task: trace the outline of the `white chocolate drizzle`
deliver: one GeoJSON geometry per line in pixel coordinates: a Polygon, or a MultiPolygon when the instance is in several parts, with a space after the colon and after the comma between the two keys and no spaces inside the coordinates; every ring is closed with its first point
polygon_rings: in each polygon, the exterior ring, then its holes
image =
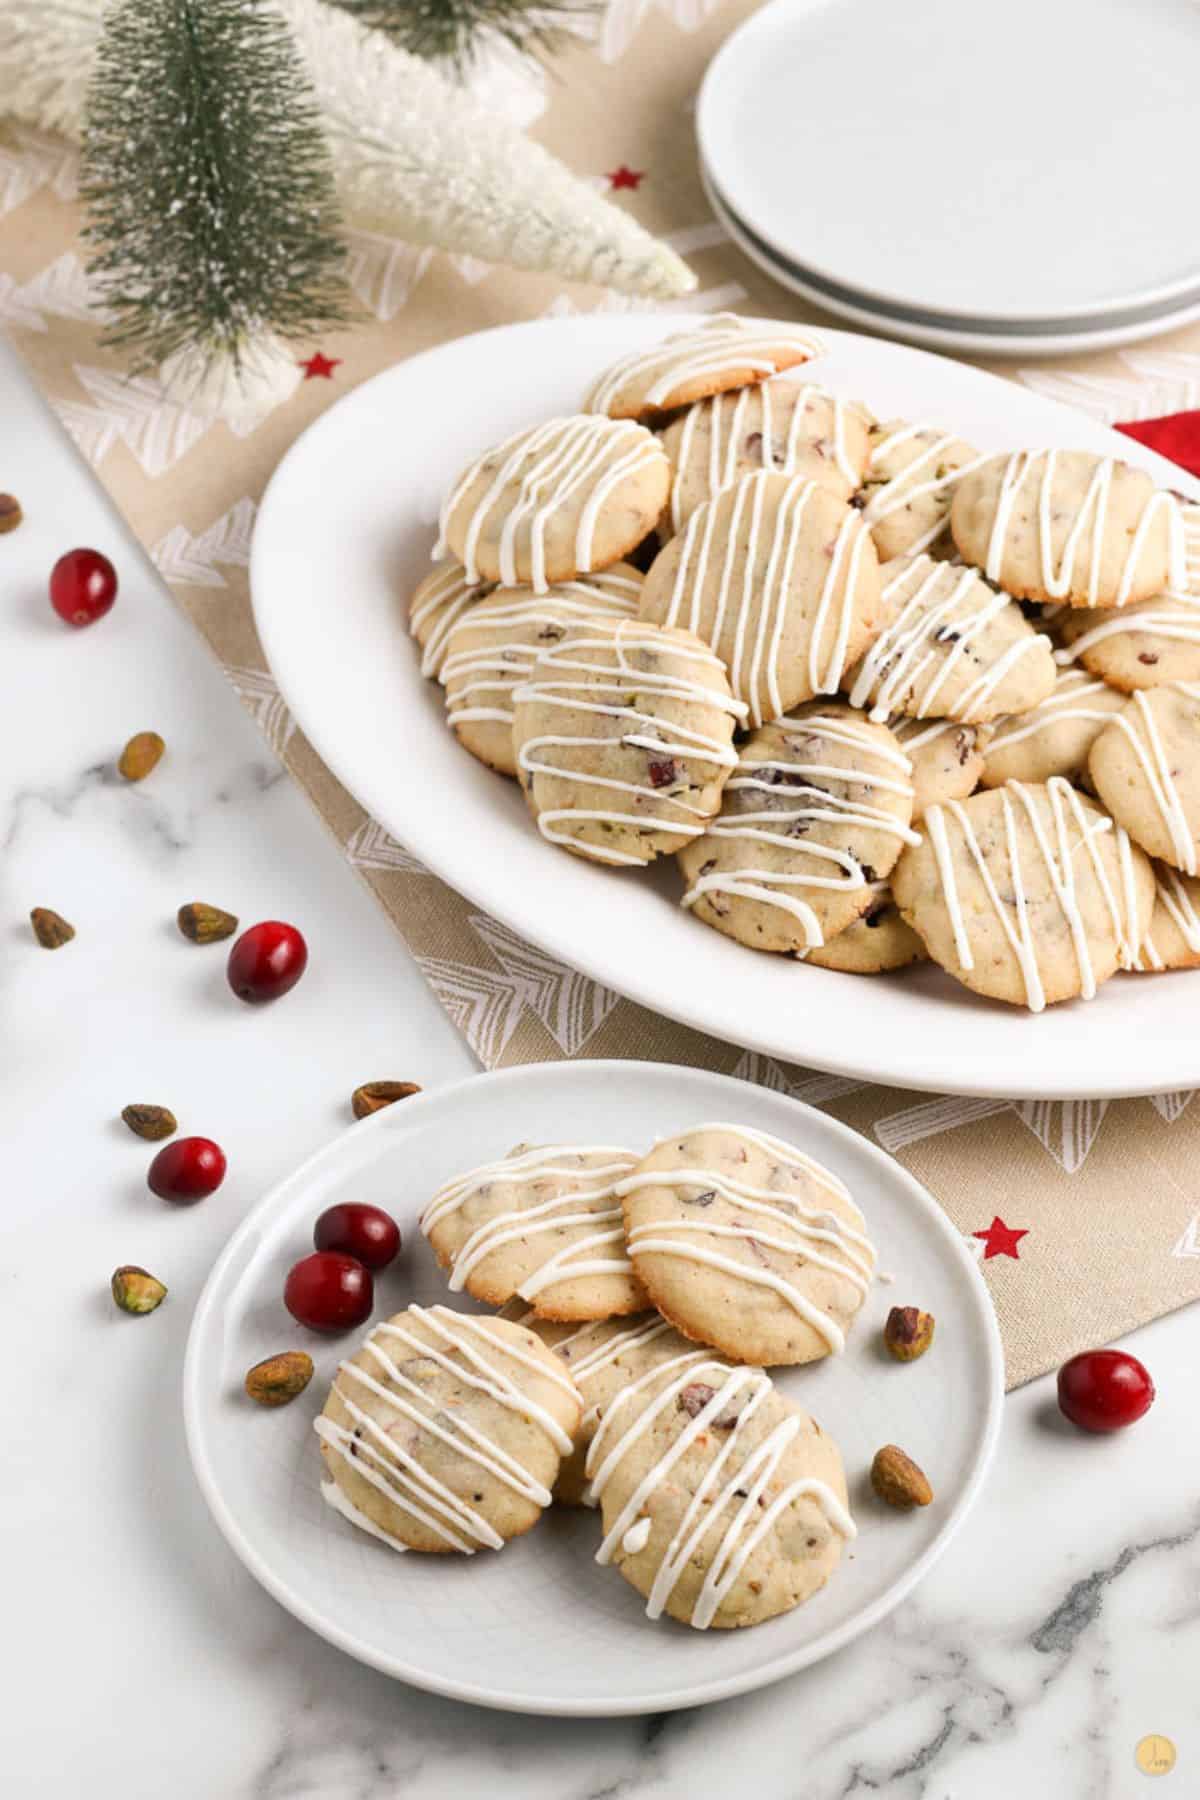
{"type": "Polygon", "coordinates": [[[964,803],[954,800],[927,808],[925,822],[961,968],[966,973],[976,967],[970,933],[964,913],[946,821],[952,818],[961,833],[963,848],[980,877],[987,899],[1020,969],[1026,1006],[1035,1013],[1044,1010],[1046,1000],[1028,906],[1028,877],[1021,849],[1019,812],[1029,827],[1072,942],[1083,998],[1094,997],[1097,983],[1077,891],[1076,856],[1085,851],[1111,919],[1121,965],[1130,968],[1137,955],[1140,930],[1132,881],[1132,857],[1127,836],[1108,817],[1088,812],[1079,794],[1063,777],[1054,776],[1045,784],[1050,817],[1049,825],[1042,817],[1033,789],[1012,779],[1000,790],[1007,867],[1002,878],[1013,892],[1011,906],[1003,900],[964,803]],[[1118,894],[1101,857],[1097,839],[1114,830],[1121,880],[1118,894]]]}
{"type": "MultiPolygon", "coordinates": [[[[497,1358],[517,1363],[579,1400],[573,1383],[536,1355],[491,1333],[480,1322],[441,1306],[426,1309],[413,1305],[405,1315],[432,1332],[434,1343],[395,1321],[380,1322],[363,1344],[377,1368],[375,1374],[347,1359],[338,1366],[337,1393],[353,1424],[351,1429],[321,1414],[313,1425],[322,1442],[390,1503],[413,1518],[453,1550],[470,1555],[479,1546],[500,1549],[504,1541],[483,1515],[431,1473],[404,1445],[394,1423],[387,1429],[353,1395],[357,1387],[421,1433],[433,1436],[529,1502],[543,1508],[551,1502],[550,1491],[500,1445],[465,1418],[439,1408],[422,1386],[403,1373],[402,1363],[413,1357],[434,1363],[461,1384],[481,1392],[500,1406],[540,1426],[562,1455],[572,1449],[571,1435],[504,1370],[497,1358]],[[397,1342],[409,1353],[397,1363],[390,1351],[397,1342]]],[[[354,1523],[394,1547],[405,1548],[401,1540],[367,1518],[332,1482],[321,1486],[326,1501],[354,1523]]]]}
{"type": "Polygon", "coordinates": [[[750,378],[762,380],[777,373],[780,367],[817,356],[825,346],[814,334],[791,323],[748,320],[730,312],[711,315],[698,326],[666,338],[648,350],[635,352],[617,362],[596,382],[585,403],[586,413],[607,413],[629,383],[646,386],[638,409],[655,410],[678,403],[673,396],[698,382],[725,385],[730,374],[750,370],[750,378]]]}
{"type": "Polygon", "coordinates": [[[1151,696],[1179,692],[1200,700],[1200,684],[1175,683],[1157,689],[1136,691],[1124,709],[1106,719],[1106,728],[1120,731],[1133,751],[1150,794],[1171,842],[1173,862],[1189,876],[1197,875],[1197,844],[1167,751],[1154,712],[1151,696]]]}
{"type": "Polygon", "coordinates": [[[544,646],[530,640],[529,628],[542,625],[564,627],[598,616],[635,618],[641,584],[640,579],[603,572],[577,581],[554,584],[544,596],[514,591],[501,601],[498,597],[466,621],[467,627],[495,634],[491,642],[457,650],[450,642],[441,664],[441,678],[447,689],[447,722],[452,728],[470,722],[512,723],[512,694],[528,678],[544,646]]]}
{"type": "MultiPolygon", "coordinates": [[[[780,686],[785,628],[793,604],[792,575],[811,497],[831,498],[817,483],[793,476],[777,501],[769,544],[764,545],[763,511],[781,477],[763,470],[743,478],[734,489],[695,510],[681,537],[677,570],[663,624],[689,629],[717,650],[722,645],[728,619],[734,638],[725,658],[733,691],[749,701],[751,725],[779,717],[787,710],[780,686]],[[707,625],[704,618],[710,578],[716,583],[716,602],[707,625]],[[765,547],[767,564],[760,580],[755,571],[765,547]],[[723,501],[733,507],[727,525],[723,501]]],[[[858,513],[848,507],[838,527],[809,633],[806,661],[808,685],[813,694],[836,693],[845,671],[864,547],[871,541],[858,513]],[[830,644],[822,663],[822,648],[834,611],[839,580],[843,589],[830,644]]]]}
{"type": "Polygon", "coordinates": [[[1200,643],[1200,597],[1173,591],[1166,591],[1155,598],[1128,606],[1127,610],[1105,614],[1101,621],[1075,638],[1069,645],[1056,651],[1056,661],[1062,665],[1069,665],[1084,656],[1091,649],[1115,636],[1148,636],[1172,642],[1200,643]]]}
{"type": "Polygon", "coordinates": [[[652,1381],[662,1379],[671,1366],[665,1365],[623,1391],[606,1410],[588,1452],[587,1467],[594,1497],[599,1500],[616,1470],[662,1415],[675,1406],[686,1388],[709,1376],[713,1395],[685,1425],[630,1494],[596,1554],[596,1562],[607,1565],[618,1551],[633,1555],[644,1549],[652,1533],[654,1496],[692,1447],[703,1448],[710,1460],[670,1541],[664,1548],[646,1606],[647,1617],[660,1618],[681,1576],[712,1529],[718,1532],[689,1622],[696,1629],[708,1628],[749,1559],[783,1512],[799,1499],[813,1499],[833,1530],[849,1541],[857,1530],[843,1501],[826,1482],[807,1476],[786,1484],[767,1506],[759,1504],[804,1423],[798,1414],[788,1414],[751,1450],[746,1447],[745,1429],[774,1389],[763,1370],[736,1367],[700,1356],[669,1378],[618,1436],[618,1422],[628,1418],[628,1405],[652,1381]],[[738,1407],[735,1420],[724,1423],[733,1405],[738,1407]]]}
{"type": "Polygon", "coordinates": [[[415,595],[409,618],[409,628],[413,637],[419,640],[426,621],[433,620],[422,649],[421,674],[428,678],[440,678],[447,642],[456,623],[474,604],[492,591],[493,583],[471,583],[459,564],[451,563],[446,568],[434,571],[421,585],[419,602],[415,595]]]}
{"type": "Polygon", "coordinates": [[[784,723],[870,755],[882,768],[754,756],[744,752],[724,792],[748,791],[770,796],[773,803],[755,811],[725,811],[709,826],[705,836],[771,846],[830,865],[828,874],[749,867],[698,874],[680,901],[687,910],[712,891],[776,907],[797,920],[804,927],[806,948],[819,948],[825,940],[815,910],[792,890],[856,890],[870,886],[858,857],[810,835],[794,836],[796,825],[852,826],[885,834],[909,846],[921,843],[920,835],[884,807],[840,797],[817,783],[833,779],[881,793],[912,796],[911,762],[905,754],[875,740],[874,734],[851,721],[818,713],[784,723]]]}
{"type": "Polygon", "coordinates": [[[926,550],[944,531],[948,521],[954,486],[967,474],[982,465],[989,457],[981,455],[943,473],[938,473],[939,459],[961,441],[950,433],[940,433],[926,422],[917,422],[896,428],[873,447],[868,460],[867,476],[868,482],[894,449],[932,431],[936,433],[931,442],[892,476],[876,487],[862,511],[867,527],[873,527],[920,499],[935,495],[940,505],[939,515],[928,529],[906,549],[906,554],[916,555],[926,550]],[[935,471],[931,477],[928,472],[931,464],[935,471]]]}
{"type": "Polygon", "coordinates": [[[567,507],[579,508],[573,551],[576,573],[588,573],[594,568],[596,532],[604,507],[619,487],[645,468],[666,461],[660,445],[651,433],[635,422],[580,416],[554,419],[537,428],[519,432],[468,466],[448,495],[442,509],[435,559],[448,554],[447,526],[469,488],[483,477],[486,483],[466,525],[462,560],[467,580],[480,580],[477,556],[481,536],[494,517],[499,519],[497,554],[500,581],[508,587],[522,582],[517,563],[518,541],[527,536],[529,563],[528,584],[537,592],[547,591],[546,556],[548,530],[557,514],[567,507]],[[491,479],[485,479],[484,462],[492,458],[491,479]]]}
{"type": "MultiPolygon", "coordinates": [[[[1059,451],[1051,450],[1014,452],[1005,459],[985,561],[985,572],[993,582],[1001,579],[1008,534],[1021,491],[1031,473],[1037,477],[1036,514],[1040,584],[1048,598],[1060,600],[1082,591],[1089,607],[1106,605],[1100,593],[1100,571],[1104,551],[1110,493],[1118,462],[1112,457],[1097,459],[1082,501],[1078,505],[1055,568],[1053,554],[1053,517],[1056,503],[1055,480],[1059,451]],[[1089,527],[1091,532],[1091,550],[1085,586],[1076,578],[1076,562],[1089,527]]],[[[1171,587],[1184,587],[1186,580],[1184,539],[1178,501],[1164,489],[1151,491],[1127,548],[1113,604],[1118,608],[1127,603],[1150,529],[1158,513],[1165,513],[1168,533],[1168,582],[1171,587]]]]}
{"type": "Polygon", "coordinates": [[[920,556],[906,561],[882,588],[885,604],[907,587],[912,589],[863,659],[849,696],[851,706],[863,707],[873,699],[868,717],[882,723],[902,702],[918,719],[936,715],[969,724],[987,719],[997,689],[1023,657],[1040,645],[1049,650],[1049,640],[1031,631],[1007,594],[990,590],[975,571],[920,556]],[[979,658],[982,639],[1011,607],[1020,619],[1020,628],[1013,641],[969,682],[956,699],[945,699],[945,689],[964,666],[979,658]]]}
{"type": "Polygon", "coordinates": [[[762,470],[793,475],[805,452],[825,453],[852,492],[859,480],[859,472],[848,456],[845,431],[847,403],[842,397],[816,385],[769,381],[731,393],[719,394],[689,409],[680,426],[670,504],[673,533],[683,529],[684,488],[701,457],[696,442],[700,424],[708,424],[709,440],[704,462],[705,500],[735,484],[742,463],[749,455],[748,442],[758,436],[757,458],[762,470]],[[807,427],[806,412],[811,399],[829,406],[832,428],[828,439],[814,439],[807,427]],[[775,411],[787,402],[794,406],[785,432],[775,411]]]}
{"type": "MultiPolygon", "coordinates": [[[[702,1211],[694,1217],[655,1220],[628,1230],[627,1240],[635,1265],[639,1254],[659,1254],[712,1267],[780,1296],[824,1341],[830,1352],[844,1349],[844,1334],[834,1317],[806,1296],[795,1280],[769,1267],[724,1254],[692,1240],[709,1237],[774,1249],[799,1260],[799,1265],[825,1268],[865,1295],[876,1258],[869,1237],[827,1207],[812,1207],[783,1189],[757,1187],[719,1169],[696,1168],[642,1170],[617,1182],[615,1191],[623,1197],[650,1188],[711,1192],[736,1208],[733,1220],[710,1221],[702,1211]],[[838,1255],[828,1255],[820,1246],[833,1248],[838,1255]]],[[[848,1190],[830,1171],[794,1147],[747,1126],[711,1125],[699,1129],[730,1135],[773,1157],[795,1177],[801,1177],[846,1205],[854,1205],[848,1190]]]]}
{"type": "Polygon", "coordinates": [[[566,1240],[515,1291],[528,1302],[557,1284],[583,1277],[633,1274],[625,1246],[621,1207],[616,1197],[616,1181],[640,1160],[630,1151],[609,1146],[543,1146],[486,1164],[445,1184],[425,1208],[418,1223],[427,1238],[440,1222],[456,1214],[485,1188],[504,1190],[494,1215],[475,1228],[453,1255],[449,1275],[450,1291],[461,1291],[480,1263],[510,1243],[544,1237],[566,1240]],[[551,1183],[550,1197],[525,1207],[509,1203],[508,1192],[529,1183],[551,1183]],[[580,1165],[578,1158],[601,1160],[580,1165]]]}
{"type": "MultiPolygon", "coordinates": [[[[576,784],[635,796],[643,810],[594,808],[538,808],[537,829],[551,843],[578,846],[579,840],[561,826],[588,821],[644,831],[649,825],[687,839],[703,834],[711,814],[670,792],[671,784],[638,783],[569,766],[563,757],[544,759],[543,753],[567,750],[587,753],[617,746],[642,750],[664,767],[679,758],[720,770],[737,766],[737,754],[728,741],[644,709],[644,700],[704,706],[742,720],[748,707],[725,692],[682,675],[639,667],[631,658],[641,652],[723,673],[723,664],[712,652],[663,639],[657,627],[622,620],[614,630],[584,623],[540,657],[532,679],[513,694],[514,704],[531,703],[547,709],[586,714],[622,722],[621,734],[537,734],[520,744],[517,766],[535,779],[540,774],[576,784]]],[[[625,865],[641,866],[647,858],[605,845],[603,859],[625,865]]]]}

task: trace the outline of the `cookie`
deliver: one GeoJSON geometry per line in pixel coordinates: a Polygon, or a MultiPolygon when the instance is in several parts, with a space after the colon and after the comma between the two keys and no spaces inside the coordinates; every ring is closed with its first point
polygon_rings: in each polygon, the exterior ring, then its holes
{"type": "Polygon", "coordinates": [[[418,585],[409,601],[409,631],[422,650],[421,673],[426,677],[440,679],[449,634],[469,608],[493,591],[492,583],[470,583],[459,563],[449,562],[433,569],[418,585]]]}
{"type": "Polygon", "coordinates": [[[1147,932],[1132,967],[1139,972],[1159,972],[1200,967],[1200,880],[1182,876],[1177,870],[1157,863],[1154,867],[1156,885],[1153,907],[1147,932]]]}
{"type": "Polygon", "coordinates": [[[721,788],[738,759],[731,743],[735,721],[745,717],[745,707],[732,698],[723,664],[691,634],[626,620],[580,624],[539,657],[527,684],[514,694],[513,744],[518,777],[540,832],[548,841],[595,861],[622,866],[642,865],[700,835],[719,808],[721,788]]]}
{"type": "Polygon", "coordinates": [[[554,1500],[566,1505],[589,1504],[585,1466],[587,1452],[604,1411],[620,1392],[652,1371],[679,1368],[702,1361],[707,1353],[694,1347],[655,1311],[636,1316],[577,1325],[539,1320],[531,1313],[522,1321],[563,1360],[580,1395],[583,1408],[571,1455],[563,1460],[554,1489],[554,1500]]]}
{"type": "Polygon", "coordinates": [[[840,1452],[812,1418],[780,1393],[764,1372],[703,1358],[689,1369],[654,1372],[623,1392],[608,1409],[590,1448],[588,1468],[600,1505],[605,1536],[595,1560],[614,1565],[646,1602],[650,1619],[666,1614],[697,1629],[751,1626],[798,1606],[824,1586],[838,1565],[844,1544],[855,1536],[840,1452]]]}
{"type": "Polygon", "coordinates": [[[887,722],[901,750],[909,758],[914,794],[912,822],[916,824],[930,805],[968,797],[978,785],[984,766],[985,752],[992,735],[991,725],[968,725],[949,720],[915,720],[894,716],[887,722]]]}
{"type": "Polygon", "coordinates": [[[1096,792],[1117,821],[1146,852],[1192,877],[1200,866],[1200,686],[1179,684],[1135,693],[1099,734],[1089,752],[1088,771],[1096,792]]]}
{"type": "Polygon", "coordinates": [[[779,379],[695,404],[665,431],[662,441],[674,469],[667,523],[669,536],[680,531],[697,507],[746,475],[762,469],[812,480],[846,502],[860,486],[867,455],[869,420],[863,408],[818,386],[779,379]]]}
{"type": "Polygon", "coordinates": [[[719,393],[760,383],[783,370],[807,361],[824,350],[821,341],[806,329],[787,322],[745,319],[725,312],[708,317],[698,325],[665,338],[649,350],[633,352],[614,365],[597,381],[585,401],[585,411],[623,420],[649,418],[719,393]]]}
{"type": "Polygon", "coordinates": [[[922,937],[932,958],[974,992],[1037,1012],[1049,1004],[1079,996],[1088,998],[1120,967],[1132,967],[1149,921],[1154,882],[1149,861],[1096,805],[1057,776],[1043,786],[1018,783],[926,811],[922,845],[905,850],[892,876],[893,893],[904,917],[922,937]]]}
{"type": "Polygon", "coordinates": [[[1125,696],[1082,670],[1065,669],[1058,674],[1052,695],[1031,712],[996,722],[984,753],[981,780],[986,787],[1000,787],[1011,780],[1034,784],[1046,782],[1055,776],[1075,777],[1085,769],[1092,744],[1113,715],[1125,705],[1125,696]]]}
{"type": "Polygon", "coordinates": [[[957,483],[951,514],[952,537],[961,555],[1014,597],[1089,607],[1120,607],[1185,584],[1183,529],[1177,500],[1169,493],[1155,489],[1151,476],[1116,459],[1087,452],[1046,450],[991,456],[957,483]]]}
{"type": "Polygon", "coordinates": [[[749,947],[801,957],[846,929],[870,904],[872,883],[888,874],[905,844],[919,841],[909,827],[914,799],[908,762],[889,731],[846,706],[819,703],[794,716],[760,728],[743,744],[736,772],[727,781],[720,815],[703,836],[680,851],[679,863],[688,887],[681,903],[705,923],[749,947]]]}
{"type": "Polygon", "coordinates": [[[558,418],[514,435],[468,465],[443,503],[436,556],[450,551],[463,567],[467,580],[531,586],[541,594],[551,585],[611,566],[632,551],[654,526],[668,497],[671,467],[654,434],[635,424],[594,417],[558,418]]]}
{"type": "Polygon", "coordinates": [[[526,589],[496,588],[453,627],[445,644],[440,674],[446,691],[447,722],[465,748],[491,768],[511,776],[516,773],[512,741],[513,693],[529,676],[541,651],[561,639],[573,624],[595,617],[635,617],[642,580],[632,565],[622,563],[596,574],[552,586],[544,596],[526,589]]]}
{"type": "Polygon", "coordinates": [[[895,420],[875,427],[870,434],[867,463],[859,503],[882,562],[934,548],[948,532],[954,487],[965,471],[983,461],[978,452],[961,439],[930,424],[895,420]]]}
{"type": "Polygon", "coordinates": [[[798,477],[758,471],[695,509],[682,533],[666,545],[648,571],[641,597],[641,615],[654,623],[690,629],[712,647],[726,665],[735,697],[747,703],[752,725],[778,718],[813,695],[837,692],[845,672],[867,649],[883,621],[877,556],[858,513],[821,488],[798,477]]]}
{"type": "Polygon", "coordinates": [[[449,1287],[498,1307],[518,1295],[542,1317],[571,1321],[600,1319],[640,1311],[647,1304],[625,1248],[621,1207],[614,1184],[638,1162],[633,1153],[609,1146],[519,1146],[505,1156],[448,1181],[424,1208],[419,1225],[449,1277],[449,1287]]]}
{"type": "Polygon", "coordinates": [[[843,1349],[847,1331],[867,1294],[876,1260],[861,1214],[841,1180],[790,1144],[748,1127],[709,1124],[661,1141],[617,1186],[624,1203],[628,1247],[636,1272],[657,1308],[688,1338],[709,1345],[735,1361],[767,1365],[807,1363],[843,1349]]]}
{"type": "Polygon", "coordinates": [[[851,705],[869,709],[870,718],[883,721],[896,712],[920,719],[935,717],[977,723],[1037,706],[1053,692],[1056,670],[1051,640],[1037,633],[1008,595],[991,587],[976,571],[920,555],[887,563],[881,572],[885,626],[847,681],[851,705]]]}
{"type": "Polygon", "coordinates": [[[482,1547],[495,1549],[534,1526],[549,1501],[561,1458],[570,1454],[581,1411],[580,1397],[562,1363],[532,1332],[511,1322],[413,1306],[374,1327],[361,1349],[341,1363],[322,1414],[314,1421],[328,1477],[320,1489],[327,1502],[353,1524],[398,1550],[471,1553],[482,1547]]]}
{"type": "Polygon", "coordinates": [[[870,884],[868,905],[859,918],[823,945],[810,951],[807,960],[816,966],[846,973],[867,975],[888,972],[928,959],[928,954],[920,937],[904,920],[894,900],[889,883],[885,881],[870,884]]]}
{"type": "Polygon", "coordinates": [[[1095,612],[1073,611],[1060,627],[1064,647],[1057,654],[1061,664],[1082,663],[1088,670],[1125,693],[1174,683],[1200,680],[1200,596],[1165,593],[1120,609],[1099,609],[1095,612]]]}

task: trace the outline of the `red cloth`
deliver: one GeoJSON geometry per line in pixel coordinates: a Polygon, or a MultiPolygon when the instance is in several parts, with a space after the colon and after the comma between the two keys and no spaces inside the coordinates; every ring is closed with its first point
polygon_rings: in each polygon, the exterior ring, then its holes
{"type": "Polygon", "coordinates": [[[1115,429],[1137,440],[1195,475],[1200,476],[1200,410],[1189,410],[1151,419],[1116,424],[1115,429]]]}

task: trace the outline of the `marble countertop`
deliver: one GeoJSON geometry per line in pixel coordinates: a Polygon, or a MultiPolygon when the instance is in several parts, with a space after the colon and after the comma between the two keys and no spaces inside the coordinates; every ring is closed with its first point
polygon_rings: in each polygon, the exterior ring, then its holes
{"type": "Polygon", "coordinates": [[[159,1800],[615,1799],[747,1793],[769,1800],[1009,1800],[1135,1800],[1150,1784],[1134,1763],[1137,1741],[1153,1732],[1173,1739],[1179,1760],[1162,1793],[1200,1794],[1200,1332],[1187,1312],[1140,1331],[1133,1345],[1157,1377],[1159,1402],[1139,1429],[1115,1441],[1084,1440],[1060,1422],[1045,1380],[1010,1397],[996,1468],[980,1505],[937,1569],[877,1633],[818,1668],[752,1696],[688,1713],[608,1722],[560,1722],[486,1713],[409,1690],[355,1664],[293,1622],[243,1571],[209,1520],[186,1458],[178,1389],[190,1311],[215,1254],[242,1213],[278,1178],[346,1122],[349,1091],[361,1080],[389,1075],[431,1085],[470,1073],[474,1062],[389,927],[283,771],[2,343],[0,349],[1,485],[19,493],[28,519],[0,548],[0,631],[5,755],[0,766],[4,1163],[0,1314],[6,1382],[0,1524],[6,1555],[4,1708],[0,1708],[0,1790],[24,1800],[159,1800]],[[193,898],[302,926],[312,950],[307,978],[282,1007],[231,1008],[220,954],[185,944],[172,923],[177,906],[193,898]],[[130,1100],[161,1102],[227,1149],[230,1175],[217,1195],[196,1209],[164,1208],[143,1186],[147,1153],[116,1118],[130,1100]],[[58,553],[81,542],[106,550],[123,576],[118,607],[97,629],[70,634],[47,608],[44,577],[58,553]],[[172,1290],[153,1319],[121,1317],[107,1296],[110,1270],[126,1260],[152,1268],[172,1290]],[[146,727],[161,731],[169,753],[150,783],[130,788],[112,773],[121,743],[146,727]],[[41,903],[77,925],[76,942],[52,956],[34,945],[25,919],[41,903]]]}

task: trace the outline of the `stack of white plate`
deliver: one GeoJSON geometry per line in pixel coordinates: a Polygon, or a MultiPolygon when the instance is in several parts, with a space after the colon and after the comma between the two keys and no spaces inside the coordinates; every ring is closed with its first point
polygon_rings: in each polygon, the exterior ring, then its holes
{"type": "Polygon", "coordinates": [[[829,311],[886,334],[941,349],[1014,356],[1084,351],[1143,338],[1200,317],[1200,234],[1192,201],[1200,79],[1200,4],[1193,0],[793,0],[775,0],[731,36],[708,69],[696,109],[701,172],[714,209],[736,243],[774,279],[829,311]]]}

